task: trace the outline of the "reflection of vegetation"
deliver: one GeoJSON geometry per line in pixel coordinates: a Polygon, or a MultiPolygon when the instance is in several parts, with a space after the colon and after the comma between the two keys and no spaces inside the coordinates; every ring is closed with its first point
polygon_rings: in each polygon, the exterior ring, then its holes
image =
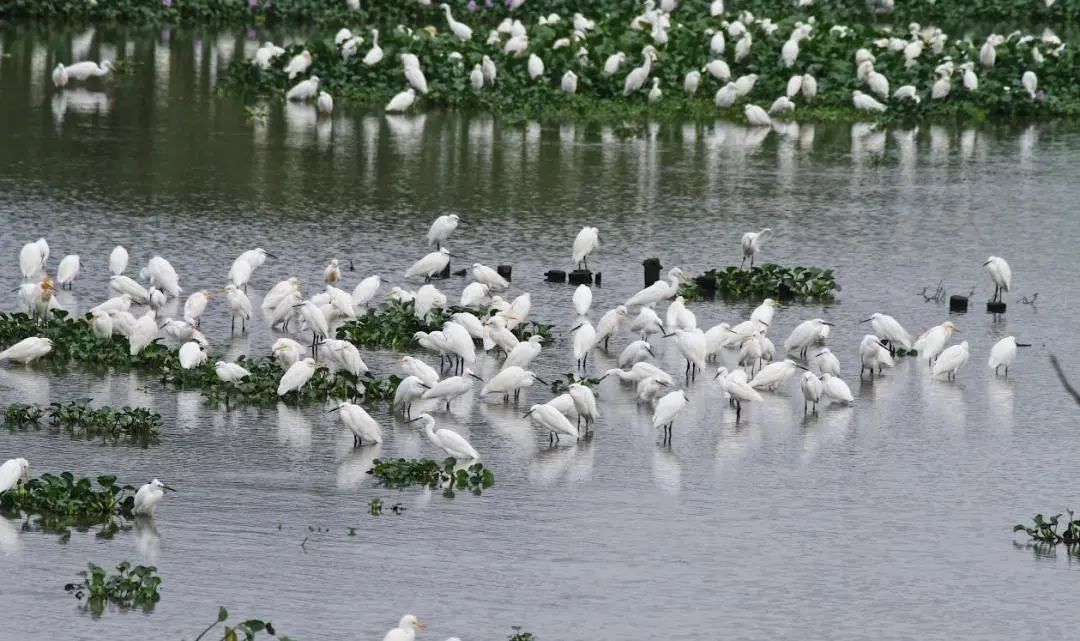
{"type": "MultiPolygon", "coordinates": [[[[452,320],[453,315],[460,312],[470,313],[482,320],[488,316],[490,312],[483,309],[455,306],[442,309],[432,309],[423,320],[416,316],[413,303],[395,303],[384,303],[353,321],[346,322],[338,331],[338,337],[356,344],[394,349],[398,349],[417,344],[414,335],[418,332],[430,332],[440,330],[445,322],[452,320]]],[[[550,339],[550,326],[529,322],[514,327],[513,332],[520,340],[525,340],[538,333],[546,341],[550,339]]]]}
{"type": "Polygon", "coordinates": [[[444,460],[442,464],[430,459],[377,459],[373,461],[373,466],[369,473],[376,477],[384,487],[400,488],[416,485],[436,487],[446,484],[452,497],[452,489],[469,490],[476,494],[480,494],[482,490],[491,487],[494,483],[494,473],[478,462],[464,469],[455,469],[457,462],[453,457],[444,460]]]}
{"type": "Polygon", "coordinates": [[[0,509],[5,515],[15,517],[23,513],[37,517],[36,525],[46,531],[63,533],[65,541],[70,534],[66,528],[73,526],[82,529],[92,525],[104,524],[100,536],[108,537],[120,529],[116,517],[131,518],[134,505],[134,487],[117,485],[115,476],[103,476],[96,478],[99,489],[95,489],[90,479],[84,478],[77,479],[68,471],[57,476],[49,473],[20,483],[10,490],[0,494],[0,509]]]}
{"type": "Polygon", "coordinates": [[[265,105],[256,105],[252,106],[245,106],[245,118],[248,123],[265,123],[269,116],[269,108],[265,105]]]}
{"type": "Polygon", "coordinates": [[[694,278],[680,287],[680,294],[689,299],[719,297],[725,298],[772,297],[782,300],[788,300],[800,298],[820,301],[831,299],[833,292],[841,289],[830,269],[800,267],[788,268],[770,263],[744,270],[732,265],[720,270],[711,270],[694,278]]]}
{"type": "Polygon", "coordinates": [[[81,399],[65,403],[54,402],[46,409],[36,405],[14,403],[5,408],[3,423],[11,429],[40,426],[40,420],[47,416],[51,424],[65,429],[73,435],[80,434],[117,438],[128,437],[147,443],[160,433],[163,423],[161,415],[144,408],[125,407],[118,409],[108,407],[96,408],[89,407],[89,399],[81,399]]]}
{"type": "Polygon", "coordinates": [[[111,573],[92,563],[88,564],[88,569],[79,573],[82,578],[81,582],[67,584],[64,589],[80,600],[85,599],[85,605],[94,617],[100,616],[104,611],[106,605],[110,603],[123,608],[139,607],[149,611],[160,599],[159,588],[162,580],[156,573],[156,567],[152,566],[133,565],[125,561],[117,565],[115,573],[111,573]]]}
{"type": "Polygon", "coordinates": [[[1067,510],[1069,520],[1064,522],[1060,522],[1061,513],[1048,518],[1039,513],[1033,517],[1033,524],[1029,526],[1022,524],[1014,525],[1014,532],[1023,531],[1035,541],[1039,543],[1054,545],[1060,543],[1070,547],[1080,544],[1080,519],[1073,519],[1073,510],[1067,510]]]}

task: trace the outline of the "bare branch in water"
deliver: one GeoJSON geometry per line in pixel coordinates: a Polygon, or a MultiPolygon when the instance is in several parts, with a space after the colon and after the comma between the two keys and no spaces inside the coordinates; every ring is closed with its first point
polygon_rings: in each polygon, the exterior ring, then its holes
{"type": "Polygon", "coordinates": [[[1080,393],[1069,383],[1056,357],[1052,353],[1050,356],[1051,363],[1057,374],[1062,384],[1068,393],[1080,404],[1080,393]]]}

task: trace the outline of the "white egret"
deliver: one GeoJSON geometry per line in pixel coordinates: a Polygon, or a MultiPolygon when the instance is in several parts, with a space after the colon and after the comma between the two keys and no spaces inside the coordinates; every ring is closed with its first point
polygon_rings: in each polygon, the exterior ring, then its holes
{"type": "Polygon", "coordinates": [[[388,102],[384,109],[387,113],[398,113],[406,111],[415,103],[416,90],[411,87],[397,94],[388,102]]]}
{"type": "Polygon", "coordinates": [[[721,322],[705,331],[706,349],[707,357],[711,359],[716,356],[724,345],[726,336],[731,334],[730,325],[726,322],[721,322]]]}
{"type": "Polygon", "coordinates": [[[469,78],[471,88],[475,91],[479,91],[484,87],[485,81],[482,69],[481,64],[477,63],[470,73],[469,78]]]}
{"type": "Polygon", "coordinates": [[[814,412],[816,413],[818,403],[824,392],[824,386],[821,380],[812,372],[807,371],[803,375],[800,383],[800,387],[804,398],[804,414],[807,412],[807,403],[812,403],[814,412]]]}
{"type": "Polygon", "coordinates": [[[744,114],[748,122],[752,126],[771,126],[772,122],[767,112],[759,106],[751,104],[744,106],[744,114]]]}
{"type": "Polygon", "coordinates": [[[1030,347],[1030,344],[1018,343],[1014,336],[1008,336],[995,343],[991,349],[988,365],[994,372],[996,376],[1000,368],[1004,367],[1006,378],[1008,375],[1008,368],[1014,362],[1017,355],[1018,347],[1030,347]]]}
{"type": "Polygon", "coordinates": [[[318,110],[321,114],[328,115],[332,113],[334,108],[334,101],[331,95],[325,91],[320,91],[317,100],[316,105],[318,110]]]}
{"type": "Polygon", "coordinates": [[[887,78],[882,74],[872,69],[867,72],[866,82],[871,91],[886,99],[889,97],[889,83],[887,78]]]}
{"type": "Polygon", "coordinates": [[[202,345],[195,341],[190,341],[183,344],[178,351],[178,357],[181,367],[186,370],[193,369],[202,365],[207,361],[207,355],[202,345]]]}
{"type": "Polygon", "coordinates": [[[426,390],[430,389],[430,386],[422,382],[420,378],[414,375],[409,375],[398,384],[392,406],[394,408],[400,408],[403,414],[407,416],[411,416],[411,406],[414,401],[421,398],[426,390]]]}
{"type": "Polygon", "coordinates": [[[286,100],[293,101],[306,101],[316,97],[318,93],[320,78],[314,75],[309,78],[299,82],[287,91],[286,96],[286,100]]]}
{"type": "Polygon", "coordinates": [[[292,58],[287,64],[284,70],[290,80],[301,74],[305,73],[312,63],[313,59],[312,54],[306,49],[292,58]]]}
{"type": "Polygon", "coordinates": [[[595,395],[591,388],[576,381],[569,386],[568,392],[574,402],[576,412],[578,416],[579,420],[584,419],[586,434],[590,431],[590,426],[600,415],[595,395]]]}
{"type": "Polygon", "coordinates": [[[147,270],[151,286],[160,290],[166,294],[169,298],[178,298],[182,290],[179,286],[179,278],[173,266],[165,259],[160,256],[153,256],[148,263],[147,270]]]}
{"type": "Polygon", "coordinates": [[[372,40],[372,46],[365,55],[362,61],[365,66],[373,66],[379,63],[383,58],[384,54],[382,48],[378,45],[379,36],[379,32],[376,28],[371,30],[372,40]]]}
{"type": "Polygon", "coordinates": [[[502,316],[494,316],[486,323],[485,328],[484,347],[485,351],[489,350],[496,346],[508,355],[519,343],[518,339],[514,335],[507,325],[507,320],[502,316]]]}
{"type": "Polygon", "coordinates": [[[43,269],[44,265],[44,258],[38,245],[32,242],[24,245],[20,251],[19,260],[21,273],[25,279],[29,279],[43,269]]]}
{"type": "Polygon", "coordinates": [[[441,249],[442,245],[457,228],[460,222],[460,217],[456,214],[438,216],[432,223],[427,234],[427,240],[428,244],[435,244],[437,249],[441,249]]]}
{"type": "Polygon", "coordinates": [[[748,95],[756,84],[758,78],[757,74],[747,74],[737,78],[734,82],[734,89],[737,97],[740,98],[748,95]]]}
{"type": "Polygon", "coordinates": [[[29,479],[29,464],[27,459],[23,458],[12,458],[4,462],[0,467],[0,494],[9,490],[15,487],[20,479],[29,479]]]}
{"type": "Polygon", "coordinates": [[[650,344],[644,340],[637,340],[630,343],[619,355],[618,362],[620,368],[629,367],[639,362],[646,360],[651,357],[655,357],[650,344]]]}
{"type": "Polygon", "coordinates": [[[649,92],[647,98],[649,103],[655,103],[662,99],[662,91],[659,87],[661,81],[659,77],[654,77],[652,80],[652,87],[649,92]]]}
{"type": "Polygon", "coordinates": [[[153,310],[149,310],[145,314],[138,318],[128,337],[129,341],[129,349],[130,355],[134,356],[140,353],[156,339],[158,338],[158,327],[156,321],[156,315],[153,310]]]}
{"type": "Polygon", "coordinates": [[[822,331],[827,328],[833,326],[833,324],[818,318],[805,321],[801,323],[795,328],[784,342],[784,348],[786,353],[797,351],[805,358],[807,350],[817,339],[822,331]]]}
{"type": "Polygon", "coordinates": [[[1038,82],[1035,72],[1028,70],[1022,74],[1021,83],[1025,90],[1032,99],[1036,98],[1038,82]]]}
{"type": "Polygon", "coordinates": [[[235,320],[240,317],[242,325],[242,333],[246,331],[246,321],[250,319],[252,315],[252,305],[250,300],[245,293],[234,285],[230,283],[220,290],[226,294],[226,298],[231,314],[231,331],[235,331],[235,320]]]}
{"type": "Polygon", "coordinates": [[[804,98],[809,101],[815,99],[818,89],[817,79],[812,74],[807,73],[802,76],[802,83],[801,90],[804,98]]]}
{"type": "Polygon", "coordinates": [[[465,328],[473,339],[482,340],[484,336],[484,325],[476,316],[468,312],[460,312],[452,314],[452,320],[465,328]]]}
{"type": "Polygon", "coordinates": [[[741,407],[743,402],[763,402],[763,398],[757,391],[749,385],[746,374],[743,370],[736,370],[729,373],[726,368],[720,367],[713,379],[719,379],[725,392],[730,398],[730,402],[736,409],[736,420],[741,419],[741,407]]]}
{"type": "Polygon", "coordinates": [[[951,74],[942,74],[933,84],[931,90],[931,100],[942,100],[948,97],[951,91],[951,74]]]}
{"type": "Polygon", "coordinates": [[[149,302],[150,295],[147,289],[129,277],[122,275],[114,275],[109,278],[110,288],[121,294],[128,294],[134,303],[145,304],[149,302]]]}
{"type": "Polygon", "coordinates": [[[651,45],[647,45],[642,49],[643,61],[642,65],[633,69],[625,78],[623,95],[628,96],[640,90],[648,79],[656,52],[655,48],[651,45]]]}
{"type": "Polygon", "coordinates": [[[469,26],[454,19],[452,15],[450,6],[444,2],[441,7],[445,12],[448,25],[450,29],[460,40],[465,41],[471,40],[473,32],[469,26]]]}
{"type": "Polygon", "coordinates": [[[117,245],[111,252],[109,258],[109,265],[110,275],[120,275],[126,270],[128,263],[128,253],[123,246],[117,245]]]}
{"type": "Polygon", "coordinates": [[[365,306],[374,298],[381,286],[382,283],[380,275],[375,275],[364,278],[356,287],[351,294],[354,309],[358,309],[365,306]]]}
{"type": "Polygon", "coordinates": [[[688,403],[688,399],[684,391],[680,389],[669,392],[659,399],[656,404],[652,419],[653,428],[664,428],[664,441],[670,444],[672,426],[675,419],[688,403]]]}
{"type": "Polygon", "coordinates": [[[424,276],[426,282],[430,281],[432,277],[444,271],[449,264],[451,255],[448,249],[442,246],[439,250],[429,253],[417,261],[405,271],[405,278],[420,276],[424,276]]]}
{"type": "Polygon", "coordinates": [[[828,373],[822,373],[821,380],[825,396],[834,401],[849,405],[853,404],[854,400],[853,396],[849,387],[842,379],[835,375],[828,373]]]}
{"type": "Polygon", "coordinates": [[[633,365],[628,371],[616,368],[607,370],[601,377],[600,381],[611,375],[617,376],[620,380],[638,383],[647,378],[655,378],[669,385],[674,385],[674,379],[667,373],[651,363],[641,361],[633,365]]]}
{"type": "Polygon", "coordinates": [[[283,369],[287,369],[302,358],[305,351],[303,346],[295,340],[285,337],[276,340],[272,347],[272,356],[283,369]]]}
{"type": "Polygon", "coordinates": [[[796,107],[795,103],[786,96],[780,96],[772,103],[768,111],[769,114],[781,114],[793,111],[796,107]]]}
{"type": "Polygon", "coordinates": [[[489,56],[485,55],[482,57],[481,67],[485,83],[490,85],[494,85],[497,78],[497,70],[495,64],[489,56]]]}
{"type": "Polygon", "coordinates": [[[937,377],[955,378],[956,374],[961,367],[966,364],[970,357],[968,342],[964,341],[957,345],[953,345],[945,349],[940,355],[934,363],[932,370],[932,376],[937,377]]]}
{"type": "Polygon", "coordinates": [[[490,294],[490,287],[484,283],[476,282],[471,282],[462,291],[460,302],[461,306],[468,307],[482,308],[487,306],[491,299],[490,294]]]}
{"type": "Polygon", "coordinates": [[[986,268],[995,286],[994,297],[990,300],[1000,302],[1004,293],[1010,291],[1011,281],[1011,269],[1007,262],[1002,258],[995,256],[991,256],[982,264],[986,268]]]}
{"type": "Polygon", "coordinates": [[[13,363],[21,363],[25,365],[32,362],[53,351],[53,343],[52,339],[31,336],[19,341],[2,352],[0,352],[0,364],[9,359],[13,363]]]}
{"type": "Polygon", "coordinates": [[[587,258],[599,245],[598,228],[586,226],[580,230],[575,239],[573,245],[573,261],[576,268],[581,268],[584,264],[584,269],[588,269],[587,258]]]}
{"type": "Polygon", "coordinates": [[[913,85],[903,85],[896,90],[892,95],[893,99],[902,100],[910,100],[916,103],[919,103],[921,99],[918,95],[917,88],[913,85]]]}
{"type": "Polygon", "coordinates": [[[543,61],[541,58],[534,54],[530,54],[527,63],[527,72],[531,80],[533,80],[544,75],[545,67],[543,61]]]}
{"type": "Polygon", "coordinates": [[[760,251],[764,244],[771,236],[773,232],[770,228],[765,228],[758,232],[748,232],[744,233],[741,239],[741,245],[743,257],[742,263],[740,267],[744,266],[747,258],[750,258],[750,267],[753,268],[755,256],[760,251]]]}
{"type": "Polygon", "coordinates": [[[583,319],[577,326],[573,328],[574,336],[573,348],[576,366],[582,370],[586,367],[588,355],[596,343],[596,331],[592,325],[587,319],[583,319]]]}
{"type": "Polygon", "coordinates": [[[501,369],[505,369],[516,366],[524,368],[528,366],[540,353],[542,348],[542,337],[538,335],[533,335],[526,341],[522,341],[509,352],[503,364],[501,369]]]}
{"type": "Polygon", "coordinates": [[[206,308],[211,297],[210,291],[200,290],[189,295],[183,307],[183,314],[184,320],[190,323],[198,324],[200,319],[206,308]]]}
{"type": "Polygon", "coordinates": [[[113,332],[113,321],[107,312],[96,310],[91,312],[91,318],[90,322],[93,333],[98,338],[108,340],[111,336],[113,332]]]}
{"type": "Polygon", "coordinates": [[[797,368],[803,368],[790,359],[787,359],[782,361],[771,363],[762,368],[749,382],[749,386],[755,389],[763,389],[774,391],[794,374],[797,368]]]}
{"type": "Polygon", "coordinates": [[[80,270],[80,256],[72,254],[64,257],[58,265],[56,281],[62,290],[66,286],[70,289],[80,270]]]}
{"type": "Polygon", "coordinates": [[[446,411],[450,411],[450,405],[453,400],[464,395],[473,389],[475,380],[483,380],[470,369],[465,367],[462,375],[449,377],[438,382],[423,393],[422,398],[445,401],[446,411]]]}
{"type": "Polygon", "coordinates": [[[83,81],[90,77],[101,77],[106,75],[111,72],[113,66],[111,61],[105,60],[98,63],[87,61],[80,62],[65,66],[64,69],[69,81],[83,81]]]}
{"type": "Polygon", "coordinates": [[[382,641],[415,641],[416,630],[428,627],[415,616],[411,614],[407,614],[400,619],[398,626],[388,631],[382,641]]]}
{"type": "Polygon", "coordinates": [[[674,333],[677,345],[686,362],[686,376],[690,379],[696,378],[697,371],[704,370],[707,349],[704,332],[697,328],[690,330],[676,329],[674,333]]]}
{"type": "Polygon", "coordinates": [[[558,441],[561,434],[579,438],[580,432],[567,418],[560,408],[555,405],[554,401],[544,404],[533,404],[523,417],[529,417],[532,423],[549,432],[549,445],[554,441],[558,441]]]}
{"type": "Polygon", "coordinates": [[[606,76],[610,76],[616,74],[621,66],[625,62],[627,55],[623,52],[617,52],[617,53],[610,55],[605,61],[603,68],[603,74],[606,76]]]}
{"type": "Polygon", "coordinates": [[[693,98],[695,95],[701,83],[701,73],[697,70],[692,70],[687,72],[684,78],[683,89],[687,96],[693,98]]]}
{"type": "Polygon", "coordinates": [[[314,376],[315,372],[322,364],[317,362],[312,358],[308,357],[295,363],[282,375],[277,388],[277,396],[284,396],[293,391],[299,390],[314,376]]]}
{"type": "Polygon", "coordinates": [[[950,320],[945,322],[928,330],[917,339],[914,344],[914,348],[920,356],[925,357],[928,361],[928,365],[933,365],[933,362],[944,349],[947,342],[954,332],[961,332],[950,320]]]}
{"type": "Polygon", "coordinates": [[[492,393],[501,393],[504,397],[504,402],[509,402],[510,393],[513,393],[516,401],[522,388],[531,386],[536,381],[546,385],[547,383],[530,371],[517,366],[513,366],[504,369],[489,380],[482,388],[480,393],[482,397],[492,393]]]}
{"type": "Polygon", "coordinates": [[[858,110],[879,112],[880,113],[886,111],[886,106],[875,99],[871,96],[864,93],[856,89],[852,95],[852,100],[854,107],[858,110]]]}
{"type": "Polygon", "coordinates": [[[440,377],[436,370],[422,360],[409,356],[404,356],[396,361],[407,376],[415,376],[422,382],[429,387],[437,383],[440,377]]]}
{"type": "Polygon", "coordinates": [[[629,313],[627,307],[622,304],[602,315],[596,327],[593,344],[598,344],[602,341],[604,345],[604,349],[607,350],[610,338],[616,335],[621,329],[630,319],[629,313]]]}
{"type": "Polygon", "coordinates": [[[163,497],[166,490],[175,492],[174,489],[164,484],[156,478],[147,483],[142,485],[136,493],[134,499],[133,513],[136,515],[147,516],[152,516],[157,505],[163,497]]]}
{"type": "Polygon", "coordinates": [[[718,90],[714,97],[714,103],[717,108],[722,109],[727,109],[734,105],[739,96],[736,87],[734,83],[729,82],[718,90]]]}
{"type": "Polygon", "coordinates": [[[480,458],[478,453],[464,437],[454,431],[444,428],[435,431],[434,427],[436,423],[433,417],[427,413],[423,413],[407,422],[422,421],[425,434],[430,441],[445,452],[448,456],[461,461],[474,461],[480,458]]]}
{"type": "Polygon", "coordinates": [[[69,80],[69,77],[63,63],[58,63],[54,68],[51,75],[52,80],[55,86],[59,88],[66,86],[69,80]]]}
{"type": "Polygon", "coordinates": [[[667,281],[659,280],[638,292],[624,303],[627,308],[654,304],[662,300],[673,298],[677,293],[680,282],[690,280],[680,268],[676,267],[669,271],[667,281]]]}
{"type": "Polygon", "coordinates": [[[348,341],[336,339],[326,339],[323,344],[323,356],[328,370],[332,373],[340,371],[345,371],[358,378],[368,373],[369,369],[363,360],[357,347],[348,341]]]}
{"type": "Polygon", "coordinates": [[[880,375],[884,367],[894,367],[894,362],[888,350],[880,340],[874,334],[868,334],[863,337],[859,347],[859,353],[861,365],[860,374],[860,379],[865,370],[869,369],[872,377],[875,371],[880,375]]]}
{"type": "Polygon", "coordinates": [[[475,281],[486,285],[490,288],[498,290],[502,290],[509,287],[509,282],[494,269],[480,263],[474,263],[471,270],[472,276],[475,281]]]}
{"type": "Polygon", "coordinates": [[[378,423],[359,405],[341,400],[336,408],[329,412],[340,411],[341,421],[352,433],[354,437],[354,447],[362,446],[365,439],[372,443],[382,443],[381,429],[378,423]]]}
{"type": "Polygon", "coordinates": [[[802,88],[803,78],[801,75],[795,75],[790,77],[786,86],[785,94],[788,98],[792,98],[799,94],[802,88]]]}
{"type": "Polygon", "coordinates": [[[889,352],[895,352],[895,348],[911,349],[914,341],[910,334],[894,317],[885,314],[875,313],[860,323],[870,322],[875,335],[883,341],[888,341],[889,352]]]}
{"type": "Polygon", "coordinates": [[[814,355],[814,362],[817,367],[820,374],[828,373],[836,376],[840,376],[840,366],[838,358],[827,348],[825,348],[814,355]]]}
{"type": "Polygon", "coordinates": [[[640,335],[642,339],[646,339],[651,335],[659,333],[664,333],[663,323],[658,315],[652,307],[646,306],[641,308],[633,320],[630,325],[630,331],[636,335],[640,335]]]}

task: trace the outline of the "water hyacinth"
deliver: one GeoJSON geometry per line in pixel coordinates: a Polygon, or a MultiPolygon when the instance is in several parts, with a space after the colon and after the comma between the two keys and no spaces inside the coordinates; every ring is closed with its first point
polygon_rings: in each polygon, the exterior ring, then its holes
{"type": "Polygon", "coordinates": [[[746,269],[731,265],[720,270],[711,270],[694,278],[680,287],[680,294],[689,299],[718,297],[725,298],[756,298],[773,297],[781,300],[804,299],[819,301],[832,299],[833,293],[841,289],[830,269],[800,267],[788,268],[770,263],[746,269]]]}

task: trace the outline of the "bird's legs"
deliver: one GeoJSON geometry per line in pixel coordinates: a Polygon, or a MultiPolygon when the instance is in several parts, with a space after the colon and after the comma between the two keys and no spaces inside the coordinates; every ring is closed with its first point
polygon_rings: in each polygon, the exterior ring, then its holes
{"type": "Polygon", "coordinates": [[[740,421],[741,415],[741,401],[740,401],[736,399],[735,403],[736,413],[736,422],[740,421]]]}

